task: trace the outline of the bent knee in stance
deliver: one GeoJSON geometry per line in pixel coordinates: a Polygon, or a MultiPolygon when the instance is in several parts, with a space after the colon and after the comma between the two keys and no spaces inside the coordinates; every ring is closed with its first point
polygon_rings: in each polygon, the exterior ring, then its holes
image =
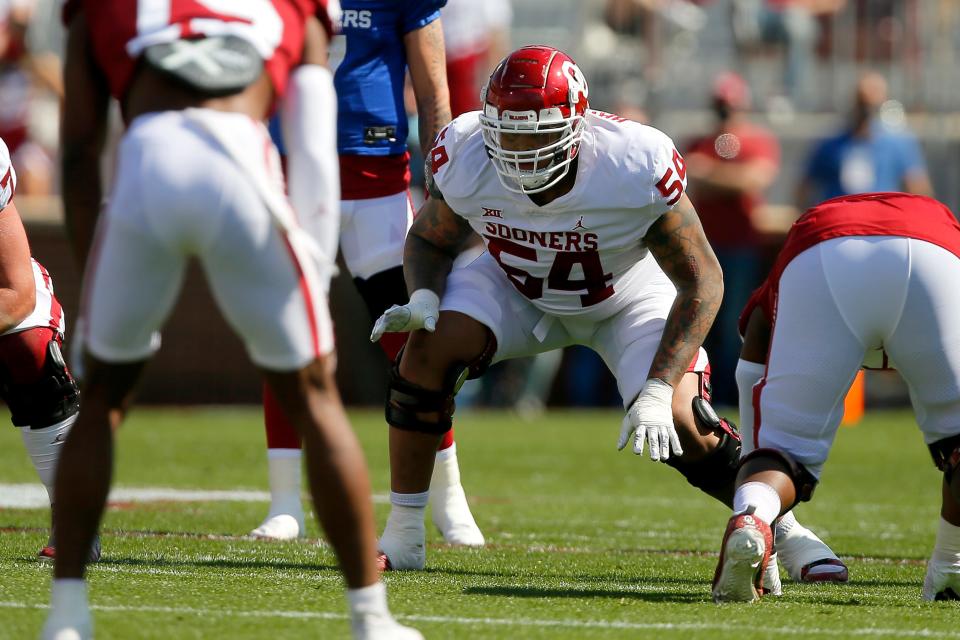
{"type": "Polygon", "coordinates": [[[694,461],[705,457],[715,450],[720,443],[720,439],[714,431],[707,426],[701,424],[695,419],[693,411],[693,400],[700,395],[700,381],[698,373],[686,373],[674,393],[672,406],[675,424],[683,451],[682,459],[686,461],[694,461]]]}
{"type": "Polygon", "coordinates": [[[449,373],[455,366],[475,362],[483,356],[490,342],[490,330],[479,322],[461,313],[443,311],[440,316],[435,333],[421,330],[412,333],[402,353],[400,365],[400,373],[405,380],[429,389],[439,390],[444,387],[449,373]]]}

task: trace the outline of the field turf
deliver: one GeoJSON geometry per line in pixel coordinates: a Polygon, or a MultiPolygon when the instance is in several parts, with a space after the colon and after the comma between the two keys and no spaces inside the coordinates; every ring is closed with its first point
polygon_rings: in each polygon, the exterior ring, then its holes
{"type": "MultiPolygon", "coordinates": [[[[691,488],[672,469],[615,449],[620,421],[618,412],[551,412],[535,422],[522,422],[507,413],[463,413],[457,420],[459,453],[465,486],[489,547],[482,550],[449,549],[430,528],[427,571],[387,575],[393,612],[432,638],[871,638],[960,638],[960,608],[954,603],[923,603],[919,591],[937,523],[939,480],[909,412],[870,413],[857,428],[842,430],[814,501],[798,509],[798,518],[826,538],[851,567],[849,585],[784,585],[784,596],[754,605],[713,605],[709,590],[727,510],[691,488]]],[[[287,543],[254,542],[242,538],[266,512],[266,502],[166,502],[114,503],[103,522],[104,559],[88,573],[98,638],[347,638],[349,633],[340,581],[330,550],[318,544],[319,528],[311,521],[308,541],[287,543]]],[[[256,409],[138,410],[120,433],[115,486],[192,489],[266,489],[266,467],[259,413],[256,409]]],[[[48,599],[50,568],[34,558],[46,535],[46,510],[0,508],[0,638],[36,638],[48,599]]],[[[387,516],[386,432],[378,412],[352,412],[352,418],[367,451],[377,500],[378,527],[387,516]]],[[[36,481],[15,429],[0,428],[0,485],[36,481]]]]}

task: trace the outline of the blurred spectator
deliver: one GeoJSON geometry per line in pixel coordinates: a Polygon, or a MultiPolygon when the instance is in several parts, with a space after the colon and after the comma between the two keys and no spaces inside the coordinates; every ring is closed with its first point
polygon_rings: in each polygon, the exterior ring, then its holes
{"type": "Polygon", "coordinates": [[[36,87],[43,87],[62,97],[62,85],[58,62],[52,54],[30,55],[27,34],[37,7],[35,0],[0,0],[0,136],[8,144],[13,164],[19,176],[18,191],[24,195],[43,195],[51,193],[53,180],[53,165],[49,154],[38,144],[31,139],[29,126],[31,111],[31,103],[36,87]]]}
{"type": "Polygon", "coordinates": [[[818,31],[817,17],[834,14],[845,6],[846,0],[733,0],[733,23],[734,35],[738,45],[748,49],[765,44],[783,45],[785,49],[783,80],[783,91],[793,104],[803,103],[804,85],[811,72],[818,31]]]}
{"type": "MultiPolygon", "coordinates": [[[[707,4],[713,0],[607,0],[604,9],[604,22],[615,33],[632,39],[637,43],[640,59],[636,69],[640,71],[644,83],[652,94],[658,94],[667,80],[665,54],[672,46],[666,27],[673,27],[672,33],[691,33],[701,31],[706,25],[706,15],[698,5],[707,4]]],[[[632,70],[620,69],[621,74],[628,74],[632,70]]],[[[650,96],[648,102],[654,97],[650,96]]]]}
{"type": "Polygon", "coordinates": [[[819,143],[811,154],[797,192],[797,204],[803,209],[823,200],[839,196],[867,192],[902,191],[930,196],[932,188],[920,147],[915,137],[905,128],[903,110],[899,103],[889,100],[886,80],[878,73],[870,72],[861,76],[857,84],[850,121],[840,133],[819,143]]]}
{"type": "Polygon", "coordinates": [[[448,0],[446,7],[441,10],[447,59],[447,77],[450,94],[451,111],[454,117],[480,108],[480,89],[495,66],[509,52],[512,9],[510,0],[484,0],[478,3],[474,0],[448,0]]]}
{"type": "Polygon", "coordinates": [[[738,314],[763,276],[763,239],[758,227],[757,215],[765,190],[772,184],[779,170],[780,145],[769,131],[748,121],[746,112],[751,104],[749,89],[743,79],[735,73],[727,72],[717,77],[713,87],[712,107],[717,119],[716,127],[710,134],[692,143],[685,157],[691,197],[700,215],[705,234],[713,247],[723,269],[725,287],[724,300],[706,344],[713,370],[714,398],[718,404],[736,404],[736,389],[733,377],[740,346],[736,338],[738,314]]]}

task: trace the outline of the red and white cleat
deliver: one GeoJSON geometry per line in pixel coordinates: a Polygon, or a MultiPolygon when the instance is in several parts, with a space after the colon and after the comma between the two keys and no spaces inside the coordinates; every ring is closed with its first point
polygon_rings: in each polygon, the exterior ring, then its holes
{"type": "Polygon", "coordinates": [[[762,596],[764,584],[764,576],[768,566],[773,545],[773,535],[769,525],[753,515],[752,509],[747,512],[730,518],[723,538],[720,557],[713,581],[712,595],[715,602],[755,602],[762,596]]]}
{"type": "Polygon", "coordinates": [[[385,553],[379,550],[376,560],[377,566],[378,571],[382,573],[388,571],[392,571],[393,569],[389,559],[385,553]]]}
{"type": "Polygon", "coordinates": [[[762,595],[767,595],[777,597],[782,596],[782,583],[779,570],[778,556],[775,550],[770,556],[763,578],[763,588],[762,595]]]}
{"type": "Polygon", "coordinates": [[[383,563],[377,562],[386,570],[422,570],[425,565],[426,556],[425,541],[425,527],[423,519],[423,510],[413,510],[402,507],[394,506],[392,510],[378,545],[379,553],[384,559],[383,563]]]}
{"type": "MultiPolygon", "coordinates": [[[[45,546],[38,552],[38,560],[51,562],[55,560],[56,554],[56,544],[52,535],[45,546]]],[[[98,534],[94,540],[88,559],[89,564],[97,562],[101,559],[101,542],[98,534]]]]}
{"type": "Polygon", "coordinates": [[[776,537],[776,547],[781,563],[794,581],[806,583],[825,582],[833,582],[846,583],[849,578],[848,568],[827,545],[813,531],[796,522],[784,533],[778,526],[776,537]]]}

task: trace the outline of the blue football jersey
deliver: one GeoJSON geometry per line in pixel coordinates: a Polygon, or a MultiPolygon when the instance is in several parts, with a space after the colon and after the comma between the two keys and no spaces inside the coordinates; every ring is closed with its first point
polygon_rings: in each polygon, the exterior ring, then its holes
{"type": "Polygon", "coordinates": [[[404,153],[407,147],[408,126],[403,97],[405,75],[407,66],[403,38],[408,32],[424,27],[440,17],[439,9],[446,4],[446,0],[341,0],[341,32],[346,38],[346,54],[335,74],[335,85],[338,96],[338,150],[339,154],[383,156],[404,153]]]}

